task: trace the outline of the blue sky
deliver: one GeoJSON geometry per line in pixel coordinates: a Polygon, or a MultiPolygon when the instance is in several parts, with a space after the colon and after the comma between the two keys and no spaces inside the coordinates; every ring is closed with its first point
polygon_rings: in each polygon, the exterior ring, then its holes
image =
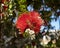
{"type": "Polygon", "coordinates": [[[51,25],[56,27],[53,28],[57,30],[58,28],[59,30],[59,21],[52,20],[51,25]]]}
{"type": "Polygon", "coordinates": [[[59,30],[59,18],[60,20],[59,16],[55,22],[55,19],[51,20],[51,25],[54,26],[55,26],[54,29],[59,30]]]}

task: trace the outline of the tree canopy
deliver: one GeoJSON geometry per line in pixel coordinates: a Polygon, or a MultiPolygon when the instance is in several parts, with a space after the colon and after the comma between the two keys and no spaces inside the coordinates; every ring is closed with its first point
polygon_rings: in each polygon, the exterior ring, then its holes
{"type": "MultiPolygon", "coordinates": [[[[45,26],[48,26],[48,29],[52,26],[50,24],[51,19],[54,19],[57,20],[57,17],[59,17],[60,16],[60,0],[0,0],[0,27],[1,29],[0,29],[0,48],[5,48],[6,47],[6,48],[15,48],[15,43],[17,44],[16,42],[13,41],[15,41],[18,40],[19,41],[18,44],[20,43],[21,44],[21,40],[18,39],[22,37],[22,35],[19,35],[19,33],[18,32],[20,31],[16,28],[15,24],[16,25],[16,21],[19,15],[25,12],[29,12],[27,8],[30,5],[30,7],[32,7],[34,11],[38,11],[40,14],[45,23],[44,24],[45,26]],[[51,18],[51,15],[54,13],[55,18],[51,18]],[[12,38],[14,38],[12,39],[12,38]],[[13,36],[13,37],[12,36],[13,36]]],[[[38,39],[41,34],[37,35],[38,37],[35,38],[37,39],[37,44],[39,45],[38,41],[39,42],[38,39]]],[[[26,39],[22,41],[23,45],[24,44],[23,41],[25,41],[26,39]]],[[[16,45],[16,46],[18,46],[18,45],[16,45]]],[[[19,47],[16,47],[19,48],[19,47]]],[[[30,10],[30,11],[32,11],[30,10]]],[[[60,44],[59,45],[60,46],[60,44]]],[[[24,34],[25,35],[25,34],[24,34]]],[[[28,40],[28,39],[27,39],[28,40]]],[[[35,40],[34,40],[35,41],[35,40]]],[[[59,40],[60,41],[60,40],[59,40]]],[[[33,42],[34,43],[34,42],[33,42]]]]}

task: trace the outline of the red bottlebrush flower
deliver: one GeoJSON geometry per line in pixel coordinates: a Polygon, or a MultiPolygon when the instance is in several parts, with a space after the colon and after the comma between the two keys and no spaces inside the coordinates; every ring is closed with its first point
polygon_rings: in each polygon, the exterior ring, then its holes
{"type": "Polygon", "coordinates": [[[3,3],[8,2],[11,0],[1,0],[1,3],[5,4],[3,3]]]}
{"type": "Polygon", "coordinates": [[[7,0],[1,0],[1,3],[3,3],[7,0]]]}
{"type": "Polygon", "coordinates": [[[41,18],[39,13],[34,11],[28,13],[24,13],[20,16],[19,17],[17,20],[16,25],[17,28],[20,29],[21,32],[24,32],[25,30],[25,29],[29,28],[35,31],[35,33],[38,33],[40,31],[40,27],[43,23],[43,20],[41,18]]]}
{"type": "Polygon", "coordinates": [[[0,13],[0,16],[4,16],[4,13],[0,13]]]}
{"type": "Polygon", "coordinates": [[[31,19],[32,20],[31,23],[33,26],[33,30],[36,32],[34,33],[38,33],[40,30],[41,25],[43,24],[43,20],[41,18],[39,13],[34,11],[29,13],[31,14],[31,19]]]}
{"type": "Polygon", "coordinates": [[[20,16],[19,17],[16,23],[16,27],[20,29],[21,32],[25,32],[23,31],[25,30],[27,26],[27,22],[30,18],[28,14],[26,13],[25,13],[20,16]]]}
{"type": "Polygon", "coordinates": [[[4,5],[3,8],[5,10],[7,10],[8,6],[4,5]]]}
{"type": "Polygon", "coordinates": [[[1,0],[1,3],[4,3],[4,0],[1,0]]]}

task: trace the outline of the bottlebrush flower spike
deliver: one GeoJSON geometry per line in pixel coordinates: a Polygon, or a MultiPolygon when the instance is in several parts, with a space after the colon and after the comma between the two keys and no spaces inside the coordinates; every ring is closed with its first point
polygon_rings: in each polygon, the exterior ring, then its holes
{"type": "Polygon", "coordinates": [[[4,5],[3,8],[5,10],[9,9],[8,8],[8,6],[4,5]]]}
{"type": "Polygon", "coordinates": [[[18,30],[19,28],[22,33],[28,28],[30,28],[30,29],[35,31],[35,33],[38,33],[40,30],[41,25],[43,24],[43,20],[41,18],[39,13],[35,11],[31,11],[33,12],[25,13],[21,14],[18,18],[16,24],[16,28],[17,26],[18,30]]]}
{"type": "Polygon", "coordinates": [[[5,1],[6,0],[1,0],[1,3],[4,3],[5,1]]]}

